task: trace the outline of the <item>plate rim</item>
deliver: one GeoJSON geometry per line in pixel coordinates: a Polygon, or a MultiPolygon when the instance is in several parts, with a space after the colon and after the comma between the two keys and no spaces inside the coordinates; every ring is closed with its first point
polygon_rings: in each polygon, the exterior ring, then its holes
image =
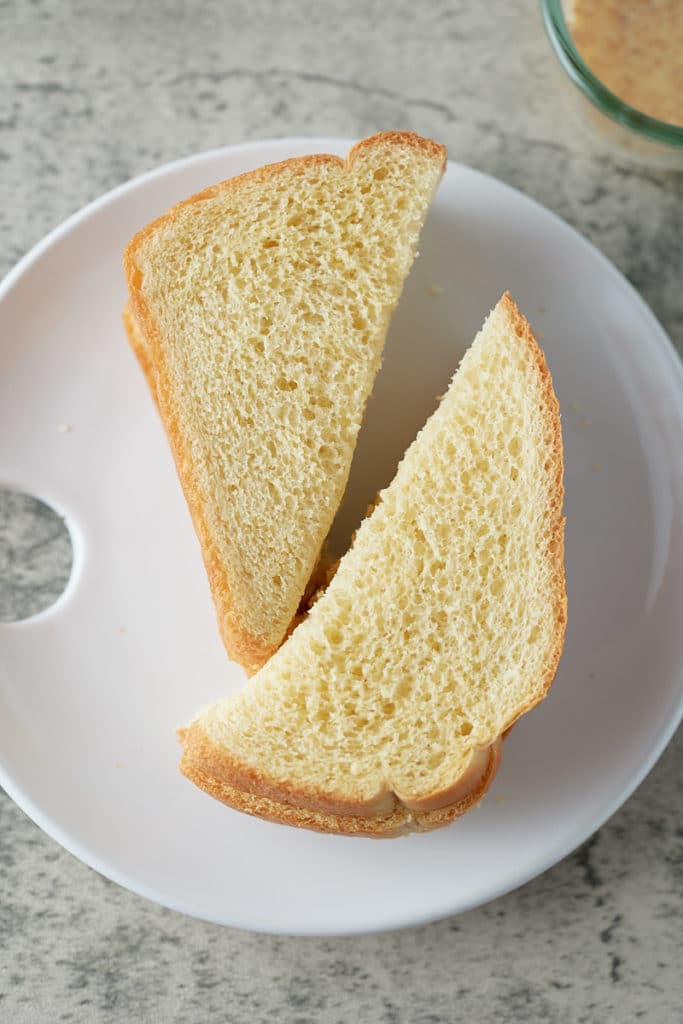
{"type": "MultiPolygon", "coordinates": [[[[18,807],[47,835],[88,867],[124,888],[157,904],[199,920],[262,934],[324,937],[368,934],[422,926],[484,905],[513,891],[536,878],[567,857],[602,827],[633,794],[658,762],[683,720],[683,659],[679,667],[682,686],[676,708],[645,757],[622,785],[619,793],[592,820],[589,827],[544,849],[545,853],[501,886],[492,886],[487,895],[448,901],[437,911],[431,909],[421,914],[375,914],[373,924],[307,928],[305,924],[285,926],[278,921],[253,927],[242,913],[230,918],[224,913],[199,913],[180,898],[174,898],[132,878],[112,864],[94,855],[37,805],[32,797],[15,784],[0,758],[0,784],[18,807]]],[[[156,166],[114,187],[77,210],[51,230],[25,253],[0,282],[0,306],[25,273],[59,241],[75,231],[95,213],[129,193],[166,176],[218,158],[259,152],[267,148],[283,148],[282,159],[287,159],[287,150],[311,145],[311,152],[349,148],[358,140],[332,136],[287,136],[254,140],[217,147],[156,166]]],[[[649,323],[652,352],[668,363],[672,389],[679,389],[683,406],[683,362],[668,334],[645,299],[612,261],[592,242],[558,214],[521,190],[485,172],[458,161],[448,160],[449,166],[466,172],[532,206],[580,244],[629,295],[649,323]]],[[[61,605],[63,595],[49,608],[26,621],[34,622],[61,605]]],[[[20,622],[0,624],[4,628],[22,626],[20,622]]]]}

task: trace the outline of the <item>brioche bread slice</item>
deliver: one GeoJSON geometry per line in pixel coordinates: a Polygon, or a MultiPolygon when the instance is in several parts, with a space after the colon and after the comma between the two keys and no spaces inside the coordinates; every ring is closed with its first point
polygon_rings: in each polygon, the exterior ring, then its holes
{"type": "Polygon", "coordinates": [[[124,255],[132,311],[126,318],[131,341],[156,397],[201,544],[224,642],[231,656],[253,671],[277,649],[292,621],[344,491],[362,415],[378,369],[389,321],[415,254],[420,229],[445,166],[445,148],[413,134],[394,132],[377,135],[358,144],[344,161],[335,156],[315,155],[264,167],[206,190],[176,207],[135,236],[124,255]]]}
{"type": "Polygon", "coordinates": [[[337,833],[385,836],[444,825],[478,802],[496,772],[502,735],[546,694],[555,674],[564,640],[566,613],[561,429],[558,406],[545,360],[527,322],[507,293],[494,309],[463,360],[444,399],[406,453],[394,479],[360,529],[328,587],[300,626],[247,687],[203,711],[182,734],[182,772],[205,791],[238,809],[276,821],[337,833]]]}

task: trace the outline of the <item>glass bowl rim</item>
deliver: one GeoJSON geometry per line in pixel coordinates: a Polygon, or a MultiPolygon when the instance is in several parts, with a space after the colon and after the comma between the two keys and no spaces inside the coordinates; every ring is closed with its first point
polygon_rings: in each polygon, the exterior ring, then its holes
{"type": "Polygon", "coordinates": [[[622,100],[603,85],[582,60],[572,40],[564,15],[562,0],[540,0],[545,28],[556,56],[568,76],[583,93],[600,111],[611,119],[650,140],[676,148],[683,148],[683,128],[642,113],[622,100]]]}

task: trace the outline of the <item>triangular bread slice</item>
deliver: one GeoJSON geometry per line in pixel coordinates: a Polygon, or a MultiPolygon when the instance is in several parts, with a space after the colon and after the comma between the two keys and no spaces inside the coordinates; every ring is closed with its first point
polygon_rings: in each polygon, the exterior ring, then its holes
{"type": "Polygon", "coordinates": [[[230,655],[252,671],[277,649],[291,624],[343,494],[362,417],[379,365],[390,318],[416,252],[419,232],[445,166],[445,148],[411,133],[391,132],[362,141],[343,159],[328,155],[308,156],[261,168],[206,190],[176,207],[136,235],[124,254],[131,304],[126,325],[161,413],[203,552],[223,638],[230,655]]]}
{"type": "Polygon", "coordinates": [[[291,637],[243,690],[202,712],[180,736],[184,746],[181,771],[201,788],[231,806],[275,821],[344,834],[387,836],[444,825],[478,802],[496,772],[501,738],[515,721],[544,697],[554,677],[563,645],[566,617],[564,568],[563,465],[559,409],[545,360],[526,320],[506,293],[466,354],[443,400],[406,453],[394,479],[360,529],[329,586],[291,637]]]}

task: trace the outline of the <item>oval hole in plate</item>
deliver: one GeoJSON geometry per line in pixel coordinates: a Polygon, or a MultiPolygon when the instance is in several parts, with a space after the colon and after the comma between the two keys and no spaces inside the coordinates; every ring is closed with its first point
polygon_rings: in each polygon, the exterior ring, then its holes
{"type": "Polygon", "coordinates": [[[0,485],[0,623],[16,622],[28,619],[52,606],[66,589],[73,568],[73,548],[70,534],[63,517],[43,501],[24,493],[0,485]]]}

